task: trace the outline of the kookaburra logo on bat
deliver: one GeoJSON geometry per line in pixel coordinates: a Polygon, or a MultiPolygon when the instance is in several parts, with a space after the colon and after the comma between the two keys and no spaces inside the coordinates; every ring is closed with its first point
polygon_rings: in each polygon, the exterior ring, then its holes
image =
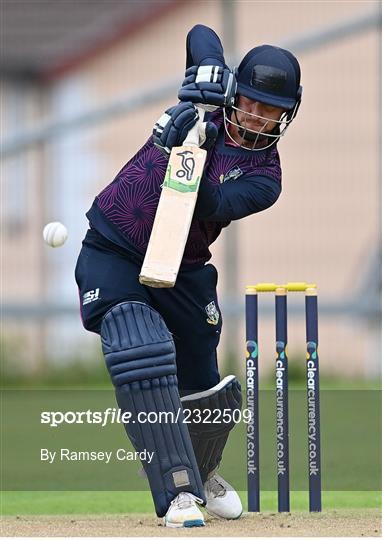
{"type": "Polygon", "coordinates": [[[181,165],[182,169],[177,170],[176,175],[178,178],[182,178],[186,177],[188,181],[192,180],[195,166],[195,160],[192,152],[188,151],[183,151],[176,154],[181,157],[182,160],[181,165]]]}

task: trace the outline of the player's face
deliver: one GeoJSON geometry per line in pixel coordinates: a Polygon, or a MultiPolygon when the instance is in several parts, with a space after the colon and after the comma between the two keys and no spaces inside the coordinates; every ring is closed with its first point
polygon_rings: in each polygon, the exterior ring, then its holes
{"type": "MultiPolygon", "coordinates": [[[[248,129],[248,134],[252,133],[264,136],[268,133],[272,132],[284,111],[283,109],[256,101],[250,99],[239,94],[234,109],[232,119],[234,123],[229,125],[229,130],[230,134],[237,143],[243,146],[249,147],[253,146],[254,137],[252,135],[252,140],[248,141],[247,137],[243,137],[243,132],[248,129]]],[[[258,140],[261,146],[261,136],[258,140]]]]}
{"type": "Polygon", "coordinates": [[[252,100],[239,94],[237,104],[237,108],[242,110],[236,112],[240,124],[245,125],[249,129],[251,129],[265,133],[270,133],[276,126],[276,122],[280,119],[283,109],[252,100]]]}

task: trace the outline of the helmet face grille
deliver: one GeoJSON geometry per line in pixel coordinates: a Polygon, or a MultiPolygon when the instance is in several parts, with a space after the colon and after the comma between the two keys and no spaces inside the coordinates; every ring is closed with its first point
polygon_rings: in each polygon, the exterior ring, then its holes
{"type": "Polygon", "coordinates": [[[231,114],[227,114],[226,108],[223,109],[225,131],[230,140],[242,148],[251,151],[260,151],[265,150],[277,143],[280,138],[285,135],[287,129],[295,117],[298,109],[299,103],[297,103],[292,111],[284,111],[278,120],[263,117],[240,109],[237,105],[230,107],[231,114]],[[262,128],[257,130],[248,127],[247,123],[250,123],[250,119],[256,119],[262,122],[262,128]],[[233,138],[230,132],[230,126],[234,126],[237,130],[242,140],[243,141],[239,142],[233,138]],[[266,130],[268,123],[275,123],[276,125],[272,132],[267,132],[266,130]],[[239,123],[236,112],[240,112],[244,120],[239,123]]]}

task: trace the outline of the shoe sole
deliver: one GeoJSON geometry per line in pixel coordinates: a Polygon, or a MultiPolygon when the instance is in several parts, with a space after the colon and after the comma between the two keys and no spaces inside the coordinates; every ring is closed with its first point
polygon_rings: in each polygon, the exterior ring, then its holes
{"type": "Polygon", "coordinates": [[[235,517],[225,517],[215,513],[207,508],[206,506],[205,508],[206,512],[211,516],[219,519],[230,520],[236,520],[240,518],[243,512],[242,510],[241,513],[235,517]]]}
{"type": "Polygon", "coordinates": [[[182,523],[184,524],[179,523],[175,523],[165,522],[165,526],[171,528],[183,528],[200,527],[205,526],[205,525],[204,521],[200,519],[195,519],[197,520],[189,520],[182,523]]]}

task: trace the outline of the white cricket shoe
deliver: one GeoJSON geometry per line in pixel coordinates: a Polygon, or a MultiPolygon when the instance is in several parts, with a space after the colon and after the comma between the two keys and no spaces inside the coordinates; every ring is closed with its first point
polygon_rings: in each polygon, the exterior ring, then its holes
{"type": "Polygon", "coordinates": [[[165,527],[177,528],[186,527],[199,527],[205,525],[203,514],[196,505],[196,503],[203,504],[202,500],[190,493],[186,492],[181,492],[170,504],[170,506],[164,518],[165,527]]]}
{"type": "Polygon", "coordinates": [[[241,501],[237,493],[232,486],[216,473],[205,482],[204,486],[207,502],[206,509],[209,514],[215,517],[227,519],[238,519],[241,515],[243,510],[241,501]]]}

